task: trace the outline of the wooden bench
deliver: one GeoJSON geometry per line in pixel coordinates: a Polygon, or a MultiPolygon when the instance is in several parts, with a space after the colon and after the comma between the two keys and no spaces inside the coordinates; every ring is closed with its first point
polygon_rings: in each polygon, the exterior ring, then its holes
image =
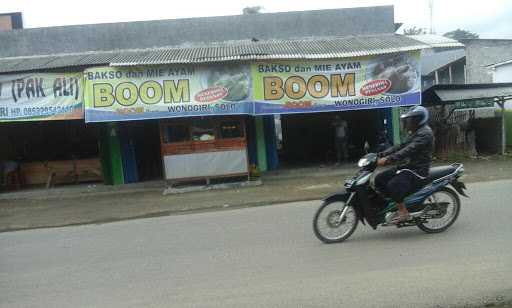
{"type": "Polygon", "coordinates": [[[84,182],[98,182],[103,180],[101,169],[101,164],[99,158],[93,158],[91,159],[81,159],[43,162],[35,162],[21,163],[21,171],[25,185],[40,185],[44,184],[48,188],[52,187],[56,184],[76,184],[84,182]]]}

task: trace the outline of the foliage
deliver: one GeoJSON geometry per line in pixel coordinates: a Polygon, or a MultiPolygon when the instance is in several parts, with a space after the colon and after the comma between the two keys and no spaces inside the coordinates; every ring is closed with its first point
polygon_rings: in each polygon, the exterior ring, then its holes
{"type": "Polygon", "coordinates": [[[406,35],[416,35],[425,34],[427,33],[425,29],[423,28],[418,28],[415,26],[411,28],[408,28],[404,29],[403,34],[406,35]]]}
{"type": "Polygon", "coordinates": [[[243,8],[243,13],[244,15],[255,14],[261,13],[261,10],[264,8],[261,6],[254,6],[250,7],[247,7],[243,8]]]}
{"type": "Polygon", "coordinates": [[[458,29],[451,31],[444,34],[444,36],[449,38],[457,40],[464,39],[475,39],[479,38],[479,35],[476,33],[461,29],[458,29]]]}

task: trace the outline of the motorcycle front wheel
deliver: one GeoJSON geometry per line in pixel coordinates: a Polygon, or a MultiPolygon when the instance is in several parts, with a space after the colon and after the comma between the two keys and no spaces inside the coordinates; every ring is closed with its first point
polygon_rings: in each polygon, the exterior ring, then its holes
{"type": "Polygon", "coordinates": [[[460,200],[456,192],[450,188],[444,187],[432,194],[425,202],[425,204],[430,204],[431,209],[426,212],[426,220],[417,224],[418,228],[427,233],[439,233],[444,231],[452,225],[458,217],[460,212],[460,200]]]}
{"type": "Polygon", "coordinates": [[[325,243],[338,243],[343,241],[350,237],[356,229],[358,224],[358,218],[356,212],[352,206],[348,206],[344,217],[341,217],[343,211],[347,205],[341,201],[334,201],[332,202],[324,202],[319,208],[314,216],[313,225],[313,229],[315,234],[318,239],[325,243]]]}

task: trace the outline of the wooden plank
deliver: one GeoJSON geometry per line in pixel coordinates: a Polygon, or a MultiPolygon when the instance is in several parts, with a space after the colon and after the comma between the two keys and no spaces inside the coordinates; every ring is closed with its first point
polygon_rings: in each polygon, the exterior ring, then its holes
{"type": "Polygon", "coordinates": [[[48,170],[42,162],[31,162],[29,163],[21,163],[20,168],[25,180],[25,185],[32,185],[47,184],[49,174],[48,170]]]}
{"type": "Polygon", "coordinates": [[[69,184],[92,181],[102,181],[101,164],[99,158],[92,158],[94,159],[89,159],[57,161],[51,161],[46,163],[42,162],[35,162],[21,163],[20,166],[26,185],[40,185],[44,184],[49,187],[55,184],[69,184]]]}

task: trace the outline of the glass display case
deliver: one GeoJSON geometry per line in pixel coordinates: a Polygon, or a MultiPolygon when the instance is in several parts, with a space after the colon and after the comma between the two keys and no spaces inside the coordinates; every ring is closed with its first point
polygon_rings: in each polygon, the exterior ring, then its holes
{"type": "Polygon", "coordinates": [[[228,116],[230,117],[205,117],[165,120],[160,122],[162,156],[166,180],[173,182],[204,179],[208,182],[212,178],[243,176],[249,176],[247,145],[244,117],[228,116]]]}

